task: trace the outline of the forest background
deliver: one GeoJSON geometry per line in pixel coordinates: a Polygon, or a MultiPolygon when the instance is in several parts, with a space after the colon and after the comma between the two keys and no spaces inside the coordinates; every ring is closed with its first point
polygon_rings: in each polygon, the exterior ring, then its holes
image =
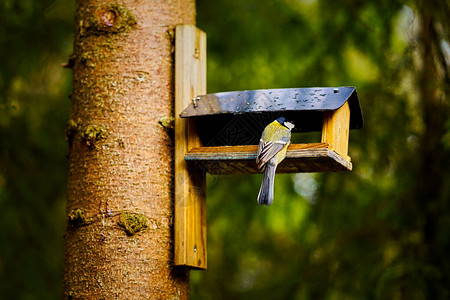
{"type": "MultiPolygon", "coordinates": [[[[395,0],[266,0],[215,1],[197,0],[197,26],[208,34],[208,92],[268,88],[346,86],[356,86],[365,119],[364,129],[350,132],[350,153],[354,168],[353,172],[278,175],[276,179],[275,202],[271,207],[261,207],[255,202],[262,176],[209,176],[207,193],[208,229],[208,271],[191,271],[191,299],[450,299],[450,110],[448,99],[450,52],[450,14],[448,1],[430,0],[401,1],[395,0]]],[[[57,299],[61,297],[64,242],[68,147],[64,137],[64,129],[70,110],[71,72],[62,68],[72,51],[74,2],[61,0],[2,0],[0,7],[0,299],[57,299]]],[[[317,140],[320,135],[307,134],[294,137],[301,142],[317,140]]]]}

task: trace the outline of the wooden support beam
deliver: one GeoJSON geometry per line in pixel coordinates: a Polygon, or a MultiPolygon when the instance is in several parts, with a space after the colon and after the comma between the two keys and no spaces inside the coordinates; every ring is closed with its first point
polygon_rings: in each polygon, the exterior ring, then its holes
{"type": "MultiPolygon", "coordinates": [[[[259,173],[256,166],[257,145],[251,145],[247,146],[231,146],[209,147],[196,147],[191,149],[185,156],[186,160],[194,163],[198,169],[202,169],[214,175],[237,174],[255,174],[259,173]]],[[[352,163],[334,151],[330,149],[328,144],[324,143],[313,143],[309,144],[291,144],[287,151],[286,158],[281,162],[277,168],[277,173],[323,172],[328,171],[350,171],[352,168],[352,163]]]]}
{"type": "Polygon", "coordinates": [[[205,172],[188,164],[185,160],[185,155],[191,148],[200,146],[200,142],[195,125],[195,119],[183,119],[178,116],[186,108],[197,95],[206,94],[206,34],[192,25],[177,25],[175,35],[175,227],[174,231],[175,237],[174,264],[197,268],[206,269],[207,265],[206,240],[206,178],[205,172]]]}
{"type": "Polygon", "coordinates": [[[337,153],[346,160],[350,161],[350,157],[348,155],[349,132],[350,126],[350,110],[348,102],[345,102],[343,106],[336,110],[337,111],[324,112],[322,135],[321,142],[326,143],[330,145],[330,149],[337,153]]]}

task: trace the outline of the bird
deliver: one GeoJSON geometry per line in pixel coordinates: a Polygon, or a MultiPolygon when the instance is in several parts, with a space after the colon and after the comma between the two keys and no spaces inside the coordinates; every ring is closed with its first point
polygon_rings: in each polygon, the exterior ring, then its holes
{"type": "Polygon", "coordinates": [[[257,198],[259,204],[268,206],[272,204],[274,196],[274,179],[277,166],[286,156],[286,152],[290,143],[291,131],[294,127],[294,123],[287,121],[287,117],[280,117],[268,125],[267,125],[263,132],[259,143],[256,161],[257,167],[260,173],[264,171],[264,175],[260,190],[257,198]]]}

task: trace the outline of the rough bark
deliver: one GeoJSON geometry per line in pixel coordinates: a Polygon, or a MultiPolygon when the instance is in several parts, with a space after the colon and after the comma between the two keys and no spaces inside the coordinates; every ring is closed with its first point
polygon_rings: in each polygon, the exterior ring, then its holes
{"type": "Polygon", "coordinates": [[[173,112],[173,32],[175,25],[180,23],[193,24],[195,20],[195,2],[191,0],[165,1],[124,1],[78,0],[75,20],[75,37],[73,54],[67,66],[73,68],[73,84],[71,116],[66,128],[66,135],[70,145],[69,156],[69,173],[64,280],[64,299],[172,299],[187,298],[189,293],[189,275],[187,269],[173,267],[173,144],[170,126],[159,120],[170,120],[173,112]]]}

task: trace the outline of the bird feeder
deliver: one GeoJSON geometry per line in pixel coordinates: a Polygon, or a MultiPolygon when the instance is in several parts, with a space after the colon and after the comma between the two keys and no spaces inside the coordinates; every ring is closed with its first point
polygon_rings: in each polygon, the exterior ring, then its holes
{"type": "Polygon", "coordinates": [[[284,116],[295,123],[296,127],[293,132],[322,131],[321,143],[305,144],[291,144],[287,152],[286,158],[277,169],[278,173],[321,172],[351,170],[352,166],[350,158],[347,154],[350,129],[361,128],[363,121],[360,107],[355,87],[327,87],[325,88],[303,88],[259,90],[227,92],[203,95],[194,98],[192,102],[179,116],[185,118],[195,118],[198,128],[198,133],[204,147],[193,147],[185,154],[185,159],[190,162],[194,162],[211,174],[227,174],[258,173],[255,161],[258,143],[265,126],[280,116],[284,116]]]}
{"type": "Polygon", "coordinates": [[[218,174],[259,174],[255,163],[260,136],[266,125],[282,115],[295,124],[294,132],[321,131],[321,141],[316,143],[292,144],[288,147],[286,158],[277,166],[277,173],[344,171],[352,171],[352,164],[348,153],[349,129],[360,129],[363,125],[362,113],[355,87],[327,87],[251,90],[206,94],[206,72],[201,65],[206,63],[206,48],[201,47],[202,42],[206,45],[206,35],[194,27],[187,25],[179,25],[176,32],[176,102],[175,106],[176,162],[175,264],[186,265],[198,268],[206,268],[206,226],[205,173],[218,174]],[[201,81],[201,88],[197,88],[201,81]]]}

